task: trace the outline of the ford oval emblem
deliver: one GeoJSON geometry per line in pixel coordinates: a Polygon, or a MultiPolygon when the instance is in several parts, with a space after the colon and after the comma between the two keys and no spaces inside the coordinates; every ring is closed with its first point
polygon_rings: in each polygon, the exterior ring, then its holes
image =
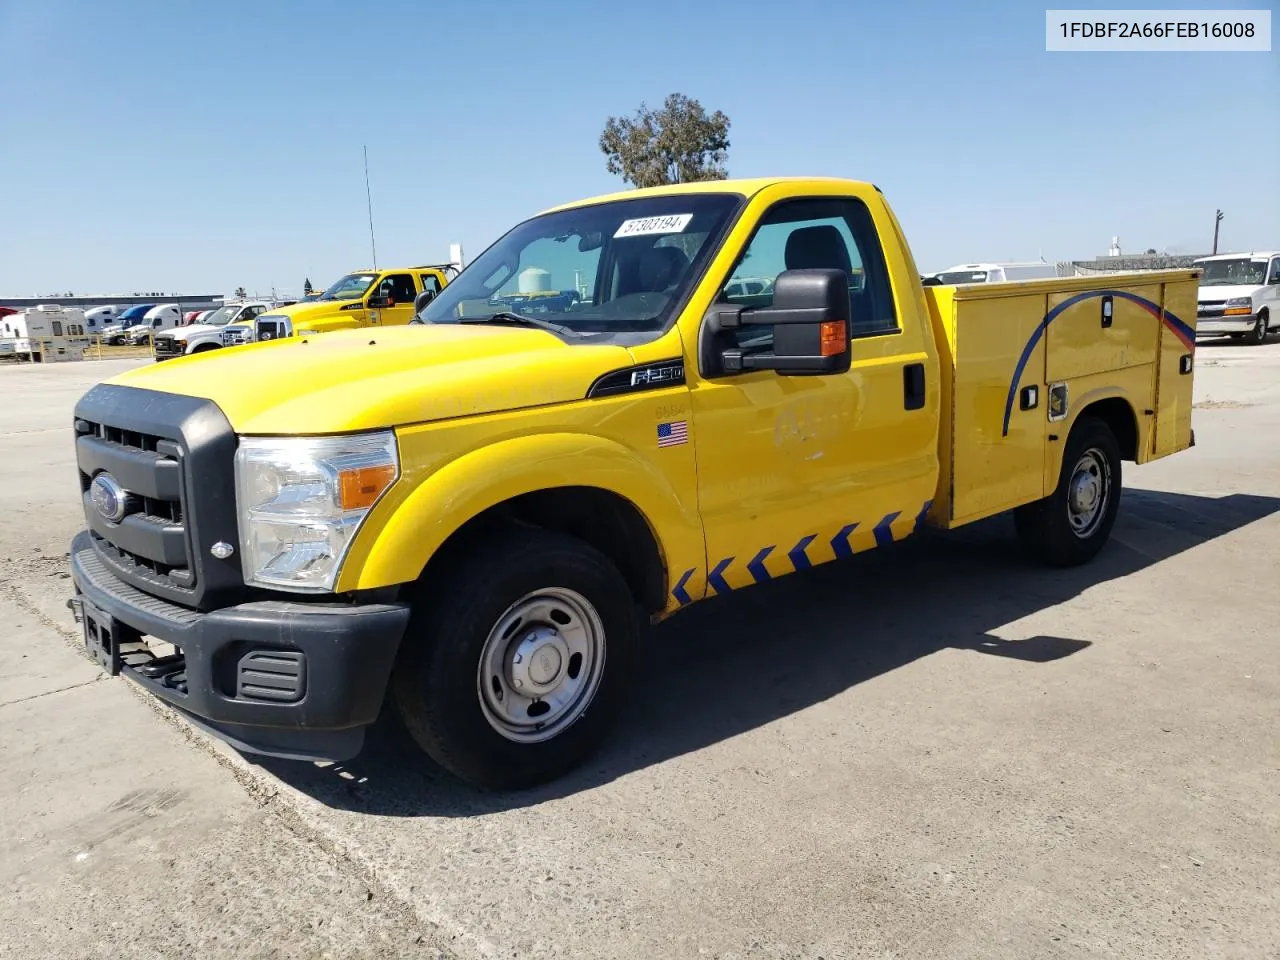
{"type": "Polygon", "coordinates": [[[110,522],[117,523],[124,519],[127,509],[127,492],[109,473],[99,473],[93,480],[90,487],[90,494],[92,503],[102,517],[110,522]]]}

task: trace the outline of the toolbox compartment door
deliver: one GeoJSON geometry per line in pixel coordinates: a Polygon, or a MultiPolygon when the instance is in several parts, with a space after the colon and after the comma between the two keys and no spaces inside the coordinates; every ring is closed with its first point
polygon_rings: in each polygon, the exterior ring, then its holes
{"type": "Polygon", "coordinates": [[[1160,458],[1188,448],[1191,443],[1191,419],[1193,403],[1193,377],[1197,283],[1167,283],[1163,285],[1159,359],[1156,369],[1155,400],[1156,417],[1150,459],[1160,458]]]}
{"type": "Polygon", "coordinates": [[[952,391],[951,524],[956,525],[985,517],[1042,497],[1047,422],[1045,389],[1046,337],[1037,335],[1045,310],[1045,293],[1020,293],[981,299],[955,299],[953,316],[954,372],[952,391]],[[1025,400],[1035,405],[1024,408],[1024,392],[1032,387],[1025,400]]]}

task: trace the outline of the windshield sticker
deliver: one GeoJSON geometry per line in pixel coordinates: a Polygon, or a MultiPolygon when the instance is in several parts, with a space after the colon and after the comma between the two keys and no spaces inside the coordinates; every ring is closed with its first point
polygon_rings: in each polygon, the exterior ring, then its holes
{"type": "Polygon", "coordinates": [[[682,233],[692,220],[692,214],[674,214],[626,220],[621,224],[613,236],[617,238],[661,234],[682,233]]]}

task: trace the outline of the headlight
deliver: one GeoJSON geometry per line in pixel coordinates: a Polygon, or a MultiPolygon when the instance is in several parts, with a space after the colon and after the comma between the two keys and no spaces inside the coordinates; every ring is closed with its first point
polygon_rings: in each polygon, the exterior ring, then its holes
{"type": "Polygon", "coordinates": [[[1248,314],[1252,312],[1252,302],[1250,297],[1238,297],[1229,299],[1225,302],[1224,313],[1237,315],[1244,314],[1248,314]]]}
{"type": "Polygon", "coordinates": [[[397,448],[393,432],[383,432],[351,436],[299,438],[243,437],[236,455],[236,489],[242,564],[246,583],[300,592],[331,592],[345,554],[366,514],[399,476],[397,448]]]}

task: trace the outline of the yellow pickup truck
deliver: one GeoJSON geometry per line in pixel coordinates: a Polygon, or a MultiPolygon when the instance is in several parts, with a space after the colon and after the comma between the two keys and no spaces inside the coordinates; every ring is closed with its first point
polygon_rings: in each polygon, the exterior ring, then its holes
{"type": "Polygon", "coordinates": [[[425,266],[357,271],[343,276],[315,298],[276,308],[247,323],[230,324],[222,329],[221,342],[223,347],[291,337],[296,334],[315,334],[347,329],[401,325],[413,322],[421,305],[442,290],[457,271],[452,265],[423,265],[425,266]]]}
{"type": "Polygon", "coordinates": [[[76,452],[87,527],[71,544],[76,611],[92,654],[242,750],[289,758],[350,758],[388,695],[422,750],[458,776],[493,789],[531,785],[568,771],[596,744],[643,663],[643,625],[701,601],[903,539],[923,524],[946,529],[1009,510],[1031,555],[1053,565],[1084,563],[1106,543],[1119,505],[1122,461],[1148,462],[1190,446],[1197,273],[1185,271],[954,287],[924,287],[897,219],[876,186],[840,179],[755,179],[638,190],[571,204],[521,222],[486,251],[425,307],[421,325],[296,337],[134,370],[89,390],[75,409],[76,452]],[[519,299],[528,270],[542,286],[579,295],[519,299]]]}

